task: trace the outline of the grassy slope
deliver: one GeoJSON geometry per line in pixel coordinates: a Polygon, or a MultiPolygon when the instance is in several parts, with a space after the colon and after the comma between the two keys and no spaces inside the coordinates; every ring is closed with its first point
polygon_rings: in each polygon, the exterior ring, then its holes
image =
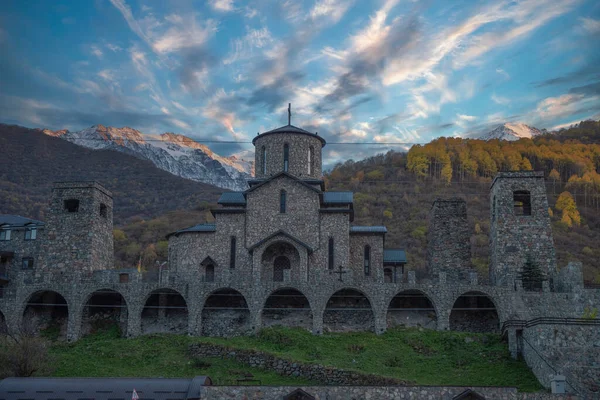
{"type": "Polygon", "coordinates": [[[297,379],[281,377],[273,373],[251,368],[228,360],[209,359],[204,360],[212,365],[208,368],[198,368],[196,362],[187,357],[187,346],[192,343],[207,342],[225,344],[232,347],[266,351],[288,359],[394,377],[424,385],[516,386],[523,391],[536,391],[542,388],[524,362],[510,359],[506,346],[497,335],[486,335],[411,329],[395,329],[379,336],[369,333],[351,333],[316,336],[299,329],[273,328],[263,330],[258,336],[227,339],[217,338],[196,338],[162,335],[146,336],[135,339],[122,339],[107,335],[96,335],[85,338],[73,344],[56,344],[52,351],[57,358],[55,376],[158,376],[169,377],[205,374],[211,376],[216,384],[232,384],[241,371],[249,371],[265,384],[300,384],[308,382],[297,379]]]}

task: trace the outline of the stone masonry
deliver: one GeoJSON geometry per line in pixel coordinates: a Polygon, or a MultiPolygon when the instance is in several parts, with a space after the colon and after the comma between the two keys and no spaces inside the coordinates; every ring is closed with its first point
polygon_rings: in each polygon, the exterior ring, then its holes
{"type": "MultiPolygon", "coordinates": [[[[215,222],[182,229],[169,235],[169,260],[159,276],[149,279],[133,269],[113,270],[112,195],[96,182],[65,182],[54,185],[46,223],[21,217],[0,215],[0,232],[11,230],[10,236],[3,232],[0,242],[0,331],[18,331],[33,319],[40,330],[56,324],[67,340],[76,340],[99,323],[118,323],[125,337],[155,332],[186,332],[191,335],[233,336],[253,333],[265,326],[281,325],[300,326],[317,334],[333,331],[370,330],[378,334],[395,325],[423,326],[440,330],[454,329],[499,332],[503,326],[511,347],[516,348],[516,328],[510,328],[512,321],[530,321],[539,318],[580,318],[586,309],[600,308],[600,290],[584,288],[579,265],[571,265],[558,273],[542,173],[530,172],[499,173],[491,185],[491,284],[482,284],[469,263],[469,240],[465,203],[458,199],[438,200],[433,204],[429,232],[429,275],[417,279],[413,269],[392,279],[384,275],[384,267],[391,265],[403,272],[406,261],[403,249],[385,249],[385,226],[354,226],[353,195],[349,192],[327,192],[321,176],[321,149],[326,142],[317,135],[289,125],[255,137],[257,174],[246,191],[224,193],[213,211],[215,222]],[[537,263],[553,282],[545,282],[541,291],[525,291],[517,275],[527,258],[537,263]],[[28,229],[37,228],[36,238],[25,240],[28,229]]],[[[598,341],[592,337],[582,345],[581,353],[598,341]]]]}

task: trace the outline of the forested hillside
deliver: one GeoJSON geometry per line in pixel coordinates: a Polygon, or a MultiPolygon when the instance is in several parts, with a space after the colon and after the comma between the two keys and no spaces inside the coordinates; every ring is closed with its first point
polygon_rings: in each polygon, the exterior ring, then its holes
{"type": "Polygon", "coordinates": [[[61,139],[48,136],[36,130],[15,126],[0,124],[0,213],[13,214],[44,220],[51,193],[51,189],[53,181],[82,180],[96,180],[113,192],[115,224],[124,224],[132,218],[146,219],[161,215],[170,210],[185,209],[192,209],[204,201],[215,201],[222,190],[213,186],[180,178],[157,168],[149,161],[143,160],[116,151],[86,149],[61,139]]]}

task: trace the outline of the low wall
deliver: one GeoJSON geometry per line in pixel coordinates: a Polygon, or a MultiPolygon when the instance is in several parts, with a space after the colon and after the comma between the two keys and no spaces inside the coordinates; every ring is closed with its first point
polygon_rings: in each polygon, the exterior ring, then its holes
{"type": "Polygon", "coordinates": [[[367,374],[314,364],[307,364],[286,360],[270,354],[252,350],[245,350],[235,349],[220,345],[203,343],[195,344],[189,346],[189,353],[193,358],[208,357],[230,358],[252,367],[273,371],[281,375],[299,377],[313,381],[326,384],[345,385],[402,385],[408,383],[398,379],[367,374]]]}
{"type": "MultiPolygon", "coordinates": [[[[305,386],[300,387],[280,386],[207,386],[203,388],[202,399],[210,400],[223,399],[282,399],[298,389],[317,400],[361,400],[365,399],[390,400],[402,399],[437,400],[450,400],[467,390],[471,390],[487,399],[506,400],[574,400],[579,398],[567,395],[555,395],[544,393],[517,393],[517,389],[500,387],[449,387],[395,386],[305,386]]],[[[310,397],[298,397],[292,399],[310,399],[310,397]]]]}

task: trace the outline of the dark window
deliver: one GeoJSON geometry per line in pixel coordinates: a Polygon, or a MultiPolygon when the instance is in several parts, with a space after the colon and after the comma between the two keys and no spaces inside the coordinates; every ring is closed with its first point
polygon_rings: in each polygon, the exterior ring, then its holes
{"type": "Polygon", "coordinates": [[[280,213],[286,213],[286,192],[285,190],[281,190],[280,195],[280,213]]]}
{"type": "Polygon", "coordinates": [[[266,174],[267,170],[267,151],[264,145],[262,148],[262,173],[265,174],[266,174]]]}
{"type": "Polygon", "coordinates": [[[33,227],[34,228],[27,228],[25,231],[25,240],[35,240],[37,236],[37,228],[33,227]]]}
{"type": "Polygon", "coordinates": [[[205,282],[214,282],[215,276],[214,264],[207,264],[205,268],[205,282]]]}
{"type": "Polygon", "coordinates": [[[236,237],[232,236],[230,242],[230,268],[235,268],[236,258],[236,237]]]}
{"type": "Polygon", "coordinates": [[[33,269],[34,263],[34,259],[31,257],[23,257],[22,260],[22,269],[33,269]]]}
{"type": "Polygon", "coordinates": [[[284,171],[287,172],[288,172],[289,166],[289,146],[290,145],[286,144],[284,146],[284,171]]]}
{"type": "Polygon", "coordinates": [[[364,273],[366,276],[370,275],[370,246],[368,245],[367,244],[364,248],[364,273]]]}
{"type": "Polygon", "coordinates": [[[311,145],[309,148],[308,155],[308,175],[311,175],[313,172],[313,165],[314,153],[314,149],[311,145]]]}
{"type": "Polygon", "coordinates": [[[67,199],[69,200],[64,200],[64,207],[65,211],[72,213],[74,212],[78,212],[79,208],[79,200],[75,199],[67,199]]]}
{"type": "Polygon", "coordinates": [[[492,220],[495,220],[496,214],[496,196],[493,197],[492,208],[492,220]]]}
{"type": "Polygon", "coordinates": [[[100,205],[99,213],[101,217],[106,218],[108,217],[108,210],[106,204],[102,203],[100,205]]]}
{"type": "Polygon", "coordinates": [[[334,264],[335,260],[334,255],[334,240],[333,238],[329,238],[328,249],[328,268],[331,270],[335,269],[334,268],[334,264]]]}
{"type": "Polygon", "coordinates": [[[513,191],[514,209],[514,215],[531,215],[531,196],[529,191],[513,191]]]}
{"type": "Polygon", "coordinates": [[[6,241],[10,240],[11,236],[11,230],[9,229],[0,229],[0,241],[6,241]]]}
{"type": "Polygon", "coordinates": [[[120,275],[119,273],[119,282],[122,283],[128,283],[129,281],[129,274],[125,273],[121,273],[120,275]]]}
{"type": "Polygon", "coordinates": [[[278,282],[283,282],[284,278],[284,271],[290,269],[291,265],[290,261],[287,257],[283,256],[279,256],[274,260],[273,281],[278,282]]]}
{"type": "Polygon", "coordinates": [[[387,283],[393,283],[393,273],[391,269],[389,268],[385,268],[384,271],[384,282],[387,283]]]}

